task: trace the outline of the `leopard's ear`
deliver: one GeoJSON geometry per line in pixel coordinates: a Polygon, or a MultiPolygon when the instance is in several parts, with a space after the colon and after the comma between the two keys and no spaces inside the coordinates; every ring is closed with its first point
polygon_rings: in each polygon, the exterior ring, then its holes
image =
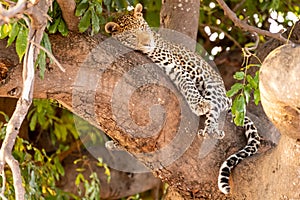
{"type": "Polygon", "coordinates": [[[108,33],[112,33],[118,31],[119,27],[120,27],[117,23],[113,22],[108,22],[105,26],[105,31],[108,33]]]}
{"type": "Polygon", "coordinates": [[[142,17],[142,12],[143,8],[142,4],[138,3],[135,8],[134,11],[134,16],[137,17],[142,17]]]}

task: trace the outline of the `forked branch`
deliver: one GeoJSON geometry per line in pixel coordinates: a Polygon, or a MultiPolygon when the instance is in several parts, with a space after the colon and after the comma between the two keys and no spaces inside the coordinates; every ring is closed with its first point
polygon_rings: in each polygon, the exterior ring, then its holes
{"type": "Polygon", "coordinates": [[[28,1],[24,0],[19,0],[16,5],[8,9],[4,9],[0,3],[0,25],[9,22],[10,18],[23,18],[28,26],[29,32],[27,40],[33,42],[28,42],[23,63],[23,86],[21,96],[18,101],[14,112],[7,125],[5,137],[0,150],[0,171],[2,179],[2,189],[0,193],[0,199],[6,199],[4,194],[5,190],[5,184],[6,176],[5,178],[4,168],[7,163],[10,168],[13,176],[15,194],[15,200],[25,200],[25,190],[22,181],[21,170],[20,170],[18,161],[12,156],[12,152],[19,130],[32,102],[33,95],[34,75],[34,65],[39,49],[37,46],[41,41],[44,30],[47,24],[47,19],[46,14],[52,1],[40,0],[36,5],[36,1],[30,1],[32,5],[27,8],[28,1]],[[26,17],[30,15],[30,19],[26,17]],[[27,16],[24,15],[25,12],[27,16]]]}
{"type": "Polygon", "coordinates": [[[243,30],[251,32],[254,32],[260,35],[267,36],[276,39],[285,43],[290,43],[292,42],[283,37],[281,33],[272,33],[269,31],[260,29],[260,28],[255,27],[248,24],[244,21],[240,20],[236,15],[227,5],[223,0],[216,0],[221,7],[224,11],[224,13],[229,19],[233,21],[235,25],[243,30]]]}

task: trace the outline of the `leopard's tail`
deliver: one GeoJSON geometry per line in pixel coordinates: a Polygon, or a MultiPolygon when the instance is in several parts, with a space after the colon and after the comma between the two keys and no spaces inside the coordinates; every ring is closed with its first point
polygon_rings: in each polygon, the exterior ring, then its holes
{"type": "Polygon", "coordinates": [[[220,168],[218,179],[218,187],[221,192],[225,194],[231,193],[230,192],[230,188],[229,181],[231,170],[237,165],[244,159],[255,154],[257,151],[260,144],[261,137],[259,135],[257,131],[257,129],[252,121],[249,117],[245,116],[244,124],[243,128],[245,129],[245,135],[247,139],[247,145],[242,149],[236,153],[228,157],[223,163],[220,168]]]}

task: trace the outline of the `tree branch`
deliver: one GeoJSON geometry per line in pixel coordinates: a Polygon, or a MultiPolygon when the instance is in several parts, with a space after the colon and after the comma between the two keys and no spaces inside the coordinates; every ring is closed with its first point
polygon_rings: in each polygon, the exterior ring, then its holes
{"type": "Polygon", "coordinates": [[[256,32],[256,33],[261,35],[270,37],[276,39],[285,43],[292,43],[292,42],[283,37],[281,33],[272,33],[268,31],[260,29],[256,27],[254,27],[239,19],[236,15],[227,5],[223,0],[216,0],[220,6],[221,6],[224,11],[224,13],[229,19],[233,21],[235,25],[243,30],[252,32],[256,32]]]}
{"type": "Polygon", "coordinates": [[[19,0],[14,7],[10,8],[7,10],[3,8],[2,4],[0,4],[0,26],[6,23],[9,23],[10,18],[12,18],[23,12],[24,12],[27,7],[27,0],[19,0]]]}
{"type": "Polygon", "coordinates": [[[65,72],[65,69],[64,68],[55,57],[52,53],[45,48],[39,44],[35,43],[34,41],[30,41],[30,42],[40,49],[44,51],[48,56],[48,57],[54,61],[54,62],[59,68],[62,72],[65,72]]]}
{"type": "MultiPolygon", "coordinates": [[[[17,136],[19,132],[19,130],[32,102],[33,95],[34,75],[34,64],[39,51],[36,44],[40,44],[42,39],[44,30],[47,24],[47,12],[51,2],[44,0],[40,0],[35,6],[35,1],[31,1],[34,6],[27,9],[27,0],[19,0],[15,6],[7,10],[4,9],[0,3],[0,23],[8,23],[10,18],[22,13],[25,13],[30,16],[30,20],[25,15],[21,15],[28,27],[29,31],[28,38],[27,37],[28,42],[24,58],[22,75],[23,85],[21,96],[18,101],[14,112],[7,125],[6,134],[0,150],[0,170],[3,180],[3,185],[7,184],[4,182],[6,179],[4,169],[6,162],[9,166],[13,175],[13,181],[15,192],[15,198],[18,200],[25,200],[25,190],[23,186],[21,173],[18,162],[12,155],[12,150],[17,136]]],[[[3,198],[5,190],[0,191],[3,198]]]]}
{"type": "MultiPolygon", "coordinates": [[[[7,125],[6,135],[0,150],[0,171],[3,172],[4,167],[6,162],[9,165],[13,173],[13,177],[15,190],[15,198],[18,200],[23,200],[25,197],[25,190],[22,184],[22,178],[18,164],[18,162],[12,156],[12,149],[15,143],[15,141],[22,123],[27,113],[32,101],[32,91],[34,79],[34,71],[33,50],[34,52],[33,44],[30,45],[26,53],[23,65],[23,88],[21,96],[17,103],[16,108],[12,116],[7,125]]],[[[2,174],[3,178],[6,174],[2,174]]],[[[1,192],[4,194],[4,191],[1,192]]]]}

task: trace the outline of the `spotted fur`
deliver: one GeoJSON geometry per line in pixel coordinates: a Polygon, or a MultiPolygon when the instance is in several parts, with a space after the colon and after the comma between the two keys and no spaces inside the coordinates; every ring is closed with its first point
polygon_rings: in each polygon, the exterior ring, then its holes
{"type": "MultiPolygon", "coordinates": [[[[113,37],[129,48],[143,52],[167,74],[185,98],[190,108],[197,116],[206,115],[206,118],[204,130],[201,130],[197,133],[204,136],[207,135],[220,139],[224,137],[224,131],[219,129],[219,121],[220,113],[230,110],[231,106],[231,99],[226,96],[226,92],[222,78],[202,57],[181,45],[175,44],[163,39],[159,34],[151,30],[147,23],[142,16],[142,4],[137,4],[133,13],[121,16],[114,22],[110,22],[106,24],[105,29],[108,33],[111,33],[113,37]]],[[[259,137],[256,129],[250,119],[246,116],[245,121],[246,136],[248,139],[248,144],[239,152],[231,156],[222,164],[219,176],[219,189],[226,194],[230,192],[229,181],[230,171],[235,166],[243,159],[254,154],[257,150],[259,143],[259,137]]]]}
{"type": "Polygon", "coordinates": [[[230,187],[229,183],[230,173],[233,168],[237,165],[244,159],[255,154],[257,151],[260,144],[260,140],[261,140],[260,136],[258,134],[257,129],[254,124],[249,117],[246,116],[244,122],[245,135],[247,139],[247,144],[244,148],[237,152],[237,153],[233,154],[226,159],[221,166],[219,171],[218,182],[218,186],[219,190],[225,194],[229,194],[230,192],[230,187]]]}

